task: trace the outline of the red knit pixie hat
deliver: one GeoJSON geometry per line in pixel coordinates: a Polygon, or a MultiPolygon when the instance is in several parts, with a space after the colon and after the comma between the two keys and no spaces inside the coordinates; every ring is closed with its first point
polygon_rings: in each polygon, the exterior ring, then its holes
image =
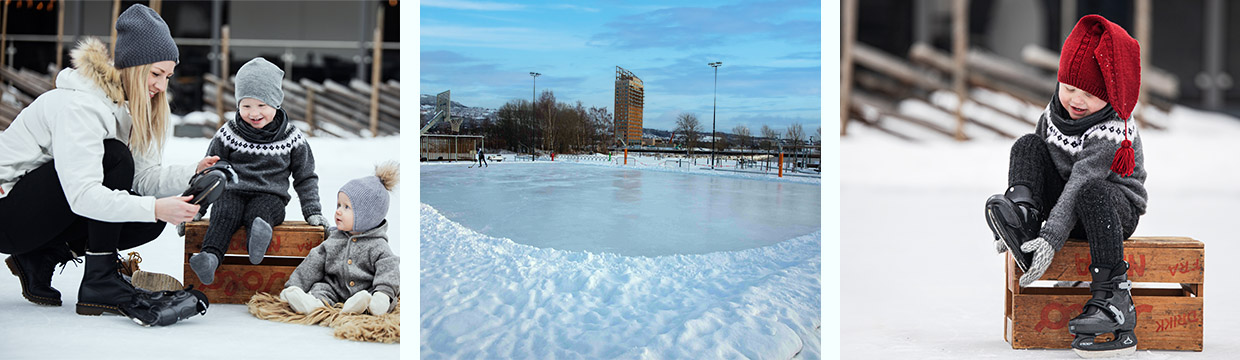
{"type": "Polygon", "coordinates": [[[1098,15],[1088,15],[1080,19],[1066,39],[1062,48],[1057,79],[1061,82],[1086,91],[1108,102],[1119,114],[1122,119],[1128,119],[1136,104],[1140,82],[1140,50],[1138,42],[1134,39],[1121,27],[1098,15]]]}
{"type": "Polygon", "coordinates": [[[1127,133],[1127,122],[1137,102],[1140,83],[1140,45],[1123,28],[1099,15],[1088,15],[1080,19],[1066,39],[1062,49],[1057,80],[1085,91],[1107,101],[1125,122],[1124,139],[1115,157],[1111,169],[1122,176],[1130,176],[1135,166],[1133,151],[1127,133]]]}

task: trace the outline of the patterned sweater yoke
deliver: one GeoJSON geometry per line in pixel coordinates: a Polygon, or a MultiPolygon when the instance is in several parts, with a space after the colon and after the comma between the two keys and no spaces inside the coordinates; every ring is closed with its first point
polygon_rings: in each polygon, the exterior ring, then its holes
{"type": "Polygon", "coordinates": [[[1063,246],[1070,232],[1076,225],[1075,207],[1081,190],[1089,180],[1101,179],[1116,184],[1139,214],[1145,214],[1147,203],[1147,193],[1143,184],[1147,176],[1144,166],[1143,144],[1134,120],[1130,119],[1127,124],[1116,115],[1088,128],[1078,135],[1070,135],[1056,127],[1051,117],[1060,116],[1049,105],[1039,118],[1035,134],[1045,140],[1056,170],[1065,181],[1065,187],[1042,227],[1040,235],[1057,250],[1063,246]],[[1109,170],[1115,155],[1125,137],[1125,129],[1132,146],[1135,157],[1135,166],[1131,176],[1124,177],[1109,170]]]}

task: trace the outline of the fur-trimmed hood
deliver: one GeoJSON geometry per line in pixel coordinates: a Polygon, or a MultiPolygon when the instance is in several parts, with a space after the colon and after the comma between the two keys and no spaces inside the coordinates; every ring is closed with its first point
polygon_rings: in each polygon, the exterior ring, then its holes
{"type": "Polygon", "coordinates": [[[81,90],[90,90],[82,88],[84,86],[93,85],[102,91],[104,95],[114,103],[121,104],[125,99],[121,78],[121,71],[113,66],[108,47],[95,37],[86,37],[78,43],[77,47],[70,52],[71,62],[76,73],[90,82],[86,84],[75,84],[74,79],[66,79],[62,82],[61,77],[57,77],[57,87],[81,90]]]}

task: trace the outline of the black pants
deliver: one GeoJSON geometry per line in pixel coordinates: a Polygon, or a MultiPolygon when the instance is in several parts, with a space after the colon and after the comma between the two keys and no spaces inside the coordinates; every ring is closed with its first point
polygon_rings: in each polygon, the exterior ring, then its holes
{"type": "Polygon", "coordinates": [[[255,218],[261,218],[273,227],[281,224],[284,220],[286,203],[280,198],[271,194],[240,191],[230,191],[226,190],[217,201],[212,204],[210,221],[201,250],[205,252],[214,253],[221,261],[229,246],[231,238],[236,231],[243,226],[248,229],[255,218]]]}
{"type": "MultiPolygon", "coordinates": [[[[1099,265],[1115,265],[1123,260],[1123,241],[1130,237],[1138,223],[1139,212],[1124,195],[1118,184],[1102,179],[1094,179],[1084,184],[1077,194],[1076,205],[1072,211],[1078,220],[1068,237],[1088,240],[1092,263],[1099,265]]],[[[1048,217],[1063,192],[1066,182],[1058,173],[1049,152],[1048,144],[1036,135],[1027,134],[1016,141],[1012,148],[1009,172],[1009,186],[1024,185],[1031,189],[1034,201],[1039,204],[1042,215],[1048,217]]]]}
{"type": "MultiPolygon", "coordinates": [[[[21,254],[40,250],[61,243],[67,244],[79,254],[84,254],[84,250],[95,252],[110,252],[132,248],[152,241],[162,233],[166,223],[159,221],[152,223],[139,222],[113,223],[89,219],[72,212],[62,188],[53,160],[24,175],[14,186],[6,197],[0,199],[0,253],[21,254]]],[[[102,162],[104,186],[110,189],[132,191],[134,172],[133,158],[127,146],[118,140],[110,139],[103,142],[105,151],[102,162]]]]}
{"type": "Polygon", "coordinates": [[[485,156],[481,153],[479,153],[478,158],[478,164],[479,166],[483,166],[486,165],[486,161],[485,156]]]}

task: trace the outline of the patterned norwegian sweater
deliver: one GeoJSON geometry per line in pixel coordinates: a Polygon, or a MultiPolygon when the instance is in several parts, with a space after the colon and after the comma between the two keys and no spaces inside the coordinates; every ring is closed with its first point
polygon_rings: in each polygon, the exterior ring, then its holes
{"type": "Polygon", "coordinates": [[[282,123],[282,127],[271,140],[255,139],[246,135],[245,130],[238,130],[240,126],[251,126],[235,119],[231,120],[217,131],[208,148],[206,156],[219,156],[220,160],[229,161],[238,176],[238,183],[228,185],[227,191],[237,190],[251,192],[272,194],[282,199],[286,205],[291,199],[288,191],[290,186],[290,175],[292,179],[292,186],[297,192],[304,218],[321,213],[321,207],[318,188],[318,177],[315,171],[315,162],[311,149],[302,132],[290,123],[284,121],[283,110],[279,110],[275,123],[282,123]]]}
{"type": "Polygon", "coordinates": [[[1041,115],[1037,124],[1035,134],[1045,140],[1055,167],[1061,178],[1066,179],[1065,187],[1038,234],[1058,251],[1064,244],[1070,232],[1078,221],[1074,211],[1079,191],[1091,179],[1102,179],[1117,184],[1125,196],[1141,215],[1146,212],[1147,194],[1143,184],[1147,176],[1143,163],[1144,158],[1142,140],[1136,128],[1136,121],[1131,119],[1127,122],[1128,136],[1135,154],[1135,166],[1131,176],[1122,177],[1109,169],[1124,137],[1125,122],[1112,112],[1109,117],[1075,135],[1071,135],[1057,127],[1050,117],[1056,117],[1060,124],[1071,123],[1075,121],[1054,110],[1058,99],[1054,99],[1041,115]]]}

